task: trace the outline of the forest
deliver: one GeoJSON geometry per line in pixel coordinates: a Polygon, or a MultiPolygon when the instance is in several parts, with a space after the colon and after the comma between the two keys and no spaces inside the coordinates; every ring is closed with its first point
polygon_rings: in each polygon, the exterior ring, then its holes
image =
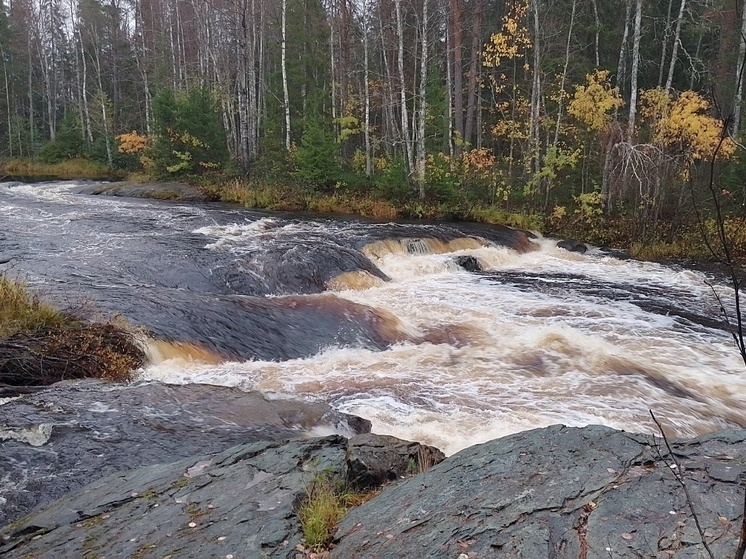
{"type": "Polygon", "coordinates": [[[48,163],[84,160],[105,167],[162,179],[203,181],[219,190],[227,184],[270,185],[302,194],[343,198],[370,197],[385,201],[405,216],[441,215],[495,221],[531,215],[517,224],[580,232],[595,242],[625,244],[654,240],[671,243],[704,224],[714,202],[726,213],[726,226],[746,248],[746,222],[739,213],[746,202],[746,157],[741,142],[744,61],[746,57],[746,3],[729,0],[0,0],[0,156],[7,162],[26,158],[48,163]]]}

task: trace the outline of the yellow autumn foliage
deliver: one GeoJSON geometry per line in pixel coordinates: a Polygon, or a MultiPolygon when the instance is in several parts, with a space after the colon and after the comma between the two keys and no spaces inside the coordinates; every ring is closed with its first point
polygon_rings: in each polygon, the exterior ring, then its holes
{"type": "Polygon", "coordinates": [[[568,107],[568,112],[592,131],[601,131],[607,128],[612,119],[612,112],[624,105],[618,87],[611,88],[609,71],[596,69],[593,73],[586,75],[587,85],[576,85],[573,98],[568,107]]]}
{"type": "Polygon", "coordinates": [[[498,67],[503,59],[513,59],[523,56],[532,43],[528,29],[521,22],[525,21],[528,10],[528,0],[514,0],[502,20],[502,31],[492,34],[483,54],[483,63],[485,67],[498,67]]]}
{"type": "Polygon", "coordinates": [[[118,150],[120,153],[135,154],[145,151],[150,145],[150,138],[139,134],[134,130],[130,133],[126,133],[116,136],[116,138],[119,142],[118,150]]]}
{"type": "Polygon", "coordinates": [[[651,129],[653,143],[669,148],[674,148],[683,152],[686,158],[692,162],[712,157],[719,145],[718,157],[727,158],[735,153],[736,145],[729,137],[720,143],[723,130],[723,121],[709,115],[710,103],[695,91],[684,91],[676,97],[667,94],[661,87],[645,91],[641,95],[641,114],[648,122],[651,129]]]}

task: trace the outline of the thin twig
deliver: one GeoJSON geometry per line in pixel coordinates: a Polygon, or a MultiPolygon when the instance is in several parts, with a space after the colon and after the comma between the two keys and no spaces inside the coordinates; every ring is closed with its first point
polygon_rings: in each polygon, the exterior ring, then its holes
{"type": "Polygon", "coordinates": [[[685,495],[687,504],[689,508],[704,547],[711,559],[715,559],[714,555],[709,546],[706,539],[703,528],[702,528],[687,486],[683,478],[683,473],[681,467],[676,458],[670,445],[667,437],[660,422],[656,418],[652,410],[649,410],[651,416],[658,428],[670,456],[671,463],[658,451],[659,456],[672,472],[675,478],[682,488],[685,495]]]}

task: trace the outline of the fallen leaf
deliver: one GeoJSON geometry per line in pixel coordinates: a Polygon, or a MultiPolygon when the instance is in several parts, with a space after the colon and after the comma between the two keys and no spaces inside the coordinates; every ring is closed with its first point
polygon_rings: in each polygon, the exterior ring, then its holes
{"type": "Polygon", "coordinates": [[[630,533],[625,532],[621,534],[622,539],[627,540],[632,540],[634,536],[630,533]]]}

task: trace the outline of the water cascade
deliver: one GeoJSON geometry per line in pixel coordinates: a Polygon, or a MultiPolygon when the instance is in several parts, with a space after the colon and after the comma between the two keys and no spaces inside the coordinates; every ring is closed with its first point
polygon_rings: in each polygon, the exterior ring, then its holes
{"type": "Polygon", "coordinates": [[[0,261],[0,271],[22,279],[63,306],[83,307],[101,316],[117,313],[149,332],[150,363],[140,377],[172,383],[205,383],[235,386],[271,395],[327,402],[339,410],[371,419],[374,431],[434,444],[448,453],[513,432],[558,423],[571,425],[602,424],[633,431],[655,432],[650,409],[677,435],[699,434],[727,426],[746,425],[746,379],[744,367],[721,320],[716,293],[729,303],[733,291],[702,272],[619,258],[595,248],[582,255],[559,248],[554,240],[504,228],[472,225],[386,223],[255,212],[217,204],[190,204],[81,195],[81,182],[36,183],[0,183],[0,261]]]}

